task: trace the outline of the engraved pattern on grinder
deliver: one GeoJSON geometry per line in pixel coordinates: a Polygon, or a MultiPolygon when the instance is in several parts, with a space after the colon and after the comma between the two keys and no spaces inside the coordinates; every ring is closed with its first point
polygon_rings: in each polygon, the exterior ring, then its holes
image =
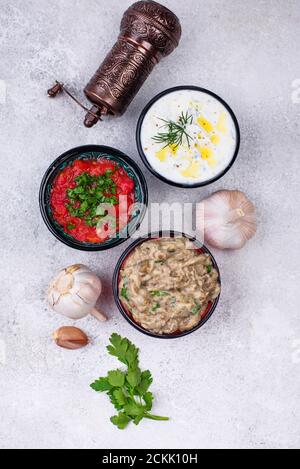
{"type": "MultiPolygon", "coordinates": [[[[85,94],[94,105],[93,112],[100,116],[108,113],[116,115],[123,114],[160,58],[168,55],[177,47],[181,34],[181,28],[178,18],[169,10],[155,1],[136,1],[124,14],[121,22],[119,38],[101,65],[85,88],[85,94]]],[[[88,113],[85,120],[85,125],[91,127],[99,120],[88,113]]]]}
{"type": "Polygon", "coordinates": [[[114,110],[114,113],[124,112],[132,99],[155,65],[152,60],[138,50],[133,46],[127,42],[119,41],[114,46],[110,53],[108,54],[99,70],[94,76],[89,85],[94,86],[102,90],[113,98],[119,100],[118,105],[114,110]]]}
{"type": "Polygon", "coordinates": [[[123,18],[121,25],[121,32],[124,36],[131,35],[131,37],[135,37],[138,39],[143,39],[147,41],[156,48],[163,55],[167,55],[172,52],[174,48],[173,43],[152,24],[150,22],[148,23],[133,15],[123,18]]]}
{"type": "Polygon", "coordinates": [[[133,9],[149,15],[158,22],[164,25],[168,29],[176,35],[181,35],[181,30],[180,25],[177,18],[171,11],[159,4],[153,1],[143,2],[145,1],[138,1],[128,9],[133,9]]]}
{"type": "Polygon", "coordinates": [[[155,2],[150,1],[146,2],[140,1],[128,8],[123,17],[121,24],[121,31],[124,35],[129,34],[138,35],[143,38],[147,39],[150,43],[158,49],[162,56],[168,56],[177,46],[181,36],[181,27],[178,19],[170,10],[155,2]]]}

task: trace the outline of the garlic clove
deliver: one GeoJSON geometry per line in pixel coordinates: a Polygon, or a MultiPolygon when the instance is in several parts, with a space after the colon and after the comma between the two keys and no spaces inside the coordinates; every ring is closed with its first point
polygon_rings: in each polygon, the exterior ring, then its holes
{"type": "Polygon", "coordinates": [[[81,348],[87,345],[89,341],[87,336],[81,329],[71,326],[63,326],[58,329],[53,333],[53,337],[57,345],[63,348],[72,350],[81,348]]]}
{"type": "Polygon", "coordinates": [[[76,270],[71,270],[76,266],[71,266],[70,268],[64,269],[58,273],[58,274],[54,279],[51,285],[51,287],[55,289],[59,294],[63,295],[69,292],[69,290],[73,287],[74,281],[73,271],[75,271],[76,270]]]}
{"type": "Polygon", "coordinates": [[[97,297],[97,299],[99,295],[98,293],[99,289],[95,289],[94,286],[86,282],[81,282],[81,284],[79,280],[76,280],[74,287],[74,291],[76,291],[76,295],[77,295],[81,298],[83,302],[90,304],[95,304],[96,302],[95,298],[97,297]]]}
{"type": "Polygon", "coordinates": [[[55,305],[54,309],[61,314],[66,316],[71,319],[77,320],[82,318],[89,314],[91,309],[90,305],[83,301],[84,300],[74,293],[73,294],[69,294],[62,296],[60,296],[59,300],[55,305]]]}

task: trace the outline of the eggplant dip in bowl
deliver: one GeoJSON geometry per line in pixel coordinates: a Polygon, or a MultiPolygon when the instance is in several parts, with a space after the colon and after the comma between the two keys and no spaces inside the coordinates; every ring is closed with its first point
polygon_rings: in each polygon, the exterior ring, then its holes
{"type": "Polygon", "coordinates": [[[171,237],[149,237],[137,241],[122,255],[115,272],[114,287],[116,300],[120,310],[126,319],[141,331],[157,337],[176,337],[185,335],[202,326],[212,314],[218,301],[220,293],[220,277],[218,268],[215,261],[207,248],[186,235],[181,234],[171,237]]]}

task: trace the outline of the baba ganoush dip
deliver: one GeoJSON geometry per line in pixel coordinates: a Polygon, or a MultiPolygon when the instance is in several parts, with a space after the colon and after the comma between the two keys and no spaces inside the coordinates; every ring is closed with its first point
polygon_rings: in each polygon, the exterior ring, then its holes
{"type": "Polygon", "coordinates": [[[237,151],[238,145],[238,126],[231,113],[221,100],[208,92],[188,88],[168,92],[154,102],[147,111],[142,122],[140,132],[140,141],[141,149],[148,163],[154,171],[167,180],[178,184],[189,185],[200,184],[215,178],[226,170],[232,161],[237,151]]]}
{"type": "Polygon", "coordinates": [[[210,255],[201,251],[188,239],[184,237],[171,238],[166,237],[147,240],[135,247],[120,269],[119,288],[119,297],[124,308],[132,317],[134,321],[150,332],[161,335],[178,333],[189,330],[195,327],[207,313],[211,304],[218,296],[220,292],[220,287],[218,271],[214,268],[210,255]]]}

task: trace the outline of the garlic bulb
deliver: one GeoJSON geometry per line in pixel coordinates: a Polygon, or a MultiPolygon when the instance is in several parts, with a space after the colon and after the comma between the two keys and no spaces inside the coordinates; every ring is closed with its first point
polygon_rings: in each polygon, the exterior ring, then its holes
{"type": "Polygon", "coordinates": [[[59,271],[50,284],[48,289],[47,296],[48,302],[52,309],[72,319],[76,320],[84,317],[88,314],[92,314],[99,320],[104,322],[107,318],[103,313],[95,309],[96,302],[101,293],[102,287],[101,281],[94,272],[92,272],[86,265],[77,264],[68,267],[59,271]]]}
{"type": "Polygon", "coordinates": [[[209,244],[220,249],[241,249],[249,239],[253,237],[256,231],[255,208],[251,201],[248,199],[244,193],[238,190],[222,190],[213,194],[202,202],[204,214],[204,240],[209,244]]]}

